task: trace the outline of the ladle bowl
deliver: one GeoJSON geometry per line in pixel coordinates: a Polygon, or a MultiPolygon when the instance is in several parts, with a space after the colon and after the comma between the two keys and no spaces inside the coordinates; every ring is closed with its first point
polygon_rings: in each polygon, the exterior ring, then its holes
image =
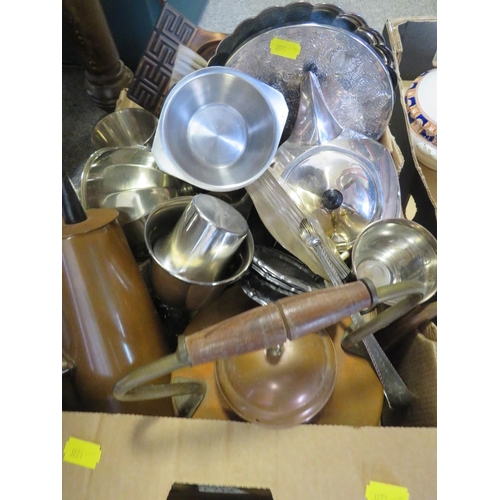
{"type": "MultiPolygon", "coordinates": [[[[356,240],[352,249],[352,260],[353,270],[358,279],[368,278],[378,287],[398,283],[410,281],[420,282],[425,288],[421,303],[432,297],[437,289],[437,240],[428,230],[416,222],[402,218],[394,218],[375,221],[366,227],[356,240]]],[[[386,303],[392,305],[402,299],[390,299],[386,303]]]]}

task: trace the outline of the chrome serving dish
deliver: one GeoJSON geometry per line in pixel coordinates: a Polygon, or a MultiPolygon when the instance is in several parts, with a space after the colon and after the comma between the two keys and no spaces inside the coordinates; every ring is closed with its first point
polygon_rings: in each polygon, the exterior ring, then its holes
{"type": "Polygon", "coordinates": [[[305,23],[315,23],[340,28],[352,33],[369,44],[388,68],[394,87],[397,83],[397,76],[395,72],[395,63],[393,54],[386,44],[382,35],[376,30],[368,26],[367,22],[358,14],[346,12],[338,6],[330,3],[313,5],[307,2],[295,2],[287,5],[270,7],[261,11],[257,16],[246,19],[239,24],[232,33],[224,38],[218,45],[215,53],[209,61],[209,66],[225,65],[229,57],[244,43],[250,38],[261,32],[277,27],[305,23]]]}
{"type": "Polygon", "coordinates": [[[316,275],[304,264],[300,260],[289,254],[271,247],[256,246],[254,252],[251,268],[272,288],[273,286],[284,295],[289,295],[293,293],[302,293],[325,287],[325,282],[320,276],[316,275]]]}
{"type": "Polygon", "coordinates": [[[394,86],[396,82],[392,52],[385,46],[384,38],[375,30],[369,28],[360,16],[345,13],[338,7],[331,5],[312,5],[301,2],[282,7],[275,7],[265,10],[255,17],[242,22],[234,32],[221,42],[214,57],[209,61],[209,65],[223,65],[238,69],[262,81],[283,93],[290,111],[282,140],[286,140],[290,134],[296,120],[300,96],[300,78],[305,71],[312,71],[318,76],[327,102],[340,125],[374,139],[379,139],[387,127],[394,105],[394,86]],[[289,44],[294,44],[299,50],[298,54],[284,55],[274,51],[272,45],[277,40],[289,44]]]}

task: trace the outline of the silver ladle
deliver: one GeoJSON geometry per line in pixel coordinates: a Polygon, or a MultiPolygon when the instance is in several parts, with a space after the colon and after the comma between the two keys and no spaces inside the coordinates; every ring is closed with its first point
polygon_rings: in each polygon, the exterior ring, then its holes
{"type": "MultiPolygon", "coordinates": [[[[372,333],[366,332],[360,336],[355,334],[357,330],[365,326],[365,322],[359,312],[355,312],[351,317],[355,331],[350,340],[349,346],[354,346],[360,339],[365,347],[374,369],[383,387],[384,394],[388,404],[392,408],[408,405],[412,401],[413,397],[394,367],[372,333]]],[[[315,233],[314,227],[306,218],[301,222],[300,231],[305,241],[316,253],[328,276],[332,286],[339,286],[343,284],[342,280],[338,272],[324,250],[321,240],[315,233]]],[[[411,303],[417,304],[423,295],[419,293],[411,296],[411,303]]],[[[397,308],[395,312],[398,317],[408,311],[400,312],[397,308]]],[[[379,323],[374,323],[375,330],[381,327],[379,323]]]]}

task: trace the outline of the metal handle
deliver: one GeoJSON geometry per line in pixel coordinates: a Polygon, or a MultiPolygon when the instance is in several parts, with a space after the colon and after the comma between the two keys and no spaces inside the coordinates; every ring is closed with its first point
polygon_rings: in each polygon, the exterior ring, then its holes
{"type": "Polygon", "coordinates": [[[401,378],[376,339],[373,335],[369,335],[363,341],[364,345],[371,360],[378,377],[383,387],[385,398],[390,408],[394,408],[408,405],[413,400],[413,396],[401,378]]]}
{"type": "MultiPolygon", "coordinates": [[[[364,321],[359,312],[352,315],[353,326],[356,330],[353,334],[356,341],[361,340],[372,363],[374,369],[382,385],[388,405],[392,408],[409,404],[413,398],[410,392],[370,330],[362,330],[362,336],[358,333],[360,329],[364,328],[364,321]]],[[[338,286],[342,284],[342,279],[333,263],[328,257],[319,237],[314,233],[314,229],[308,220],[304,219],[301,223],[300,228],[300,233],[304,240],[311,248],[315,250],[318,257],[333,286],[338,286]]],[[[415,286],[420,290],[421,286],[417,283],[416,285],[411,284],[398,285],[397,293],[400,293],[400,287],[404,287],[402,293],[405,294],[404,288],[408,288],[410,292],[413,291],[415,286]]],[[[371,324],[376,328],[375,331],[385,325],[381,324],[379,319],[379,322],[371,324]]],[[[352,336],[346,339],[348,344],[352,341],[352,336]]],[[[418,300],[422,299],[422,295],[418,295],[418,300]]],[[[358,347],[356,354],[361,354],[358,347]]],[[[393,294],[392,289],[388,293],[393,294]]],[[[382,291],[382,295],[387,292],[382,291]]]]}
{"type": "Polygon", "coordinates": [[[407,296],[402,301],[379,314],[371,321],[364,323],[360,315],[354,315],[353,320],[356,330],[346,333],[341,343],[344,349],[352,353],[361,354],[358,344],[361,340],[365,348],[376,372],[382,384],[386,400],[390,408],[394,408],[408,405],[412,401],[413,397],[373,334],[402,316],[415,307],[423,297],[425,288],[419,282],[407,282],[397,284],[398,286],[391,289],[387,287],[382,287],[378,290],[379,294],[378,300],[381,302],[394,298],[393,289],[398,288],[397,292],[407,296]]]}
{"type": "MultiPolygon", "coordinates": [[[[404,297],[401,301],[378,314],[375,318],[352,331],[347,331],[342,341],[342,347],[347,350],[354,348],[358,343],[379,330],[386,327],[417,306],[423,297],[424,289],[418,282],[407,282],[390,286],[405,285],[405,287],[400,287],[400,297],[404,297]]],[[[379,293],[378,299],[380,303],[384,302],[384,292],[387,287],[382,287],[378,289],[379,293]],[[382,291],[382,296],[379,295],[382,291]]]]}

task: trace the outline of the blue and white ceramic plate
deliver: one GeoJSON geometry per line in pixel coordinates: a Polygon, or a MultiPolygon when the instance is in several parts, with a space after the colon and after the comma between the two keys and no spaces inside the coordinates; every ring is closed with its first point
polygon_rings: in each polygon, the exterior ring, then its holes
{"type": "Polygon", "coordinates": [[[437,170],[437,67],[425,72],[415,79],[407,91],[405,97],[406,108],[411,130],[411,137],[416,153],[418,160],[430,168],[437,170]]]}

